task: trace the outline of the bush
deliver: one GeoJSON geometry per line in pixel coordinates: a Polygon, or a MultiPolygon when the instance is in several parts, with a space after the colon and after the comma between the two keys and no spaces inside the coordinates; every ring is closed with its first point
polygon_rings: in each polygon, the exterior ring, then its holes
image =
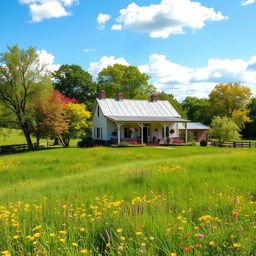
{"type": "Polygon", "coordinates": [[[208,144],[209,143],[205,140],[201,140],[200,142],[200,146],[207,146],[208,144]]]}
{"type": "Polygon", "coordinates": [[[119,142],[121,143],[117,146],[122,147],[128,147],[129,145],[129,143],[124,141],[121,141],[123,142],[119,142]]]}
{"type": "Polygon", "coordinates": [[[80,141],[77,143],[77,146],[81,148],[85,148],[92,147],[94,146],[94,142],[92,138],[93,137],[88,136],[86,137],[85,137],[80,141]]]}
{"type": "Polygon", "coordinates": [[[171,137],[167,137],[167,141],[166,139],[167,144],[170,144],[171,139],[169,138],[171,137]]]}

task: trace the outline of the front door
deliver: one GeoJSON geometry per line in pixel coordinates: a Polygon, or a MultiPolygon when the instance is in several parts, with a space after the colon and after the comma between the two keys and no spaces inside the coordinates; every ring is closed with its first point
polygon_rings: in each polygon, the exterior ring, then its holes
{"type": "Polygon", "coordinates": [[[148,142],[148,127],[143,127],[143,142],[146,143],[148,142]]]}

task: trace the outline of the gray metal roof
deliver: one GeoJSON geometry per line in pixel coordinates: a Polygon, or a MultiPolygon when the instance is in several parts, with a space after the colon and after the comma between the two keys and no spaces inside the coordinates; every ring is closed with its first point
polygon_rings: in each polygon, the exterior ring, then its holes
{"type": "Polygon", "coordinates": [[[180,118],[180,115],[178,113],[168,101],[162,101],[158,100],[153,102],[148,100],[135,100],[125,99],[121,100],[106,98],[108,99],[96,99],[102,111],[104,116],[112,117],[131,117],[136,118],[140,117],[140,118],[144,117],[159,118],[180,118]]]}
{"type": "MultiPolygon", "coordinates": [[[[187,129],[196,130],[206,130],[211,128],[199,122],[189,122],[191,123],[187,123],[187,129]]],[[[178,125],[178,129],[185,129],[185,128],[184,124],[180,123],[178,125]]]]}
{"type": "Polygon", "coordinates": [[[138,121],[147,122],[188,122],[188,120],[183,119],[179,118],[171,117],[162,116],[164,117],[156,116],[105,116],[108,118],[115,121],[133,122],[140,122],[138,121]]]}

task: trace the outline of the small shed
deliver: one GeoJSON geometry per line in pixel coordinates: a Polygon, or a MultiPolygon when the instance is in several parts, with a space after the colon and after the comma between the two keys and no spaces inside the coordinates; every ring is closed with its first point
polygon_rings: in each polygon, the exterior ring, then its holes
{"type": "MultiPolygon", "coordinates": [[[[187,123],[188,136],[189,138],[193,138],[196,142],[200,142],[202,140],[208,140],[209,138],[209,131],[210,127],[203,124],[199,122],[189,122],[191,123],[187,123]]],[[[184,124],[180,123],[178,123],[178,127],[181,139],[185,137],[185,128],[184,124]]]]}

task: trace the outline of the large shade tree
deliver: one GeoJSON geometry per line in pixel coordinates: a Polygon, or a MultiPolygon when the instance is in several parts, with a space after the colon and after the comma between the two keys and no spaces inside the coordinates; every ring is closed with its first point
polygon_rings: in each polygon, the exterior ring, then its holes
{"type": "Polygon", "coordinates": [[[99,87],[106,91],[108,97],[115,97],[118,92],[123,92],[127,98],[131,99],[138,98],[144,98],[148,96],[153,93],[155,89],[149,82],[150,77],[146,74],[139,71],[138,67],[134,66],[128,66],[120,64],[116,64],[105,68],[98,74],[98,79],[99,87]]]}
{"type": "Polygon", "coordinates": [[[252,98],[251,102],[248,106],[249,111],[249,117],[252,121],[253,122],[249,122],[245,123],[245,126],[243,130],[242,129],[242,134],[244,138],[252,139],[256,139],[256,98],[252,98]]]}
{"type": "Polygon", "coordinates": [[[212,92],[210,93],[209,98],[210,108],[214,115],[226,116],[232,119],[239,127],[243,127],[245,122],[250,122],[248,104],[250,104],[252,93],[249,87],[243,86],[238,83],[229,83],[227,84],[220,84],[216,85],[212,92]]]}
{"type": "Polygon", "coordinates": [[[188,96],[182,103],[182,107],[185,112],[186,112],[188,119],[192,121],[193,122],[201,122],[205,124],[209,125],[211,121],[211,112],[209,106],[209,100],[204,98],[200,98],[188,96]]]}
{"type": "Polygon", "coordinates": [[[31,47],[27,49],[21,49],[16,45],[12,47],[6,47],[8,48],[6,52],[0,53],[0,104],[4,107],[5,111],[11,112],[13,121],[17,124],[18,127],[22,129],[28,145],[30,149],[34,149],[32,144],[30,127],[31,119],[30,111],[28,111],[28,106],[32,98],[39,93],[51,90],[51,81],[45,66],[40,61],[35,48],[31,47]]]}
{"type": "Polygon", "coordinates": [[[62,65],[59,69],[53,73],[54,83],[55,88],[66,96],[70,98],[74,98],[80,102],[85,104],[89,110],[92,110],[93,104],[98,93],[97,88],[97,83],[93,82],[92,75],[88,72],[82,69],[82,67],[78,65],[62,65]]]}

